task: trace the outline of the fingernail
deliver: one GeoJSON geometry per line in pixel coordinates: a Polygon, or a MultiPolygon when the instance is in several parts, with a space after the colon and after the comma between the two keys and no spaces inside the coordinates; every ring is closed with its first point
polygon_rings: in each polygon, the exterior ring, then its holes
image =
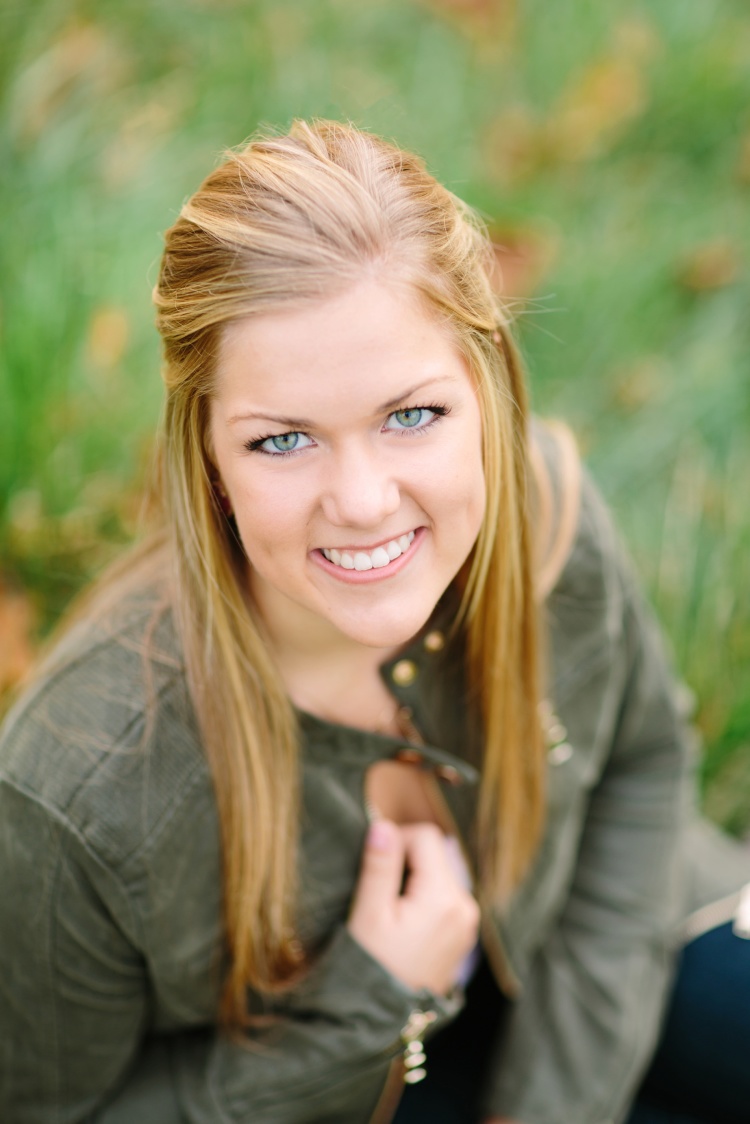
{"type": "Polygon", "coordinates": [[[374,849],[384,851],[390,849],[392,838],[390,827],[385,821],[377,820],[371,824],[368,834],[368,845],[374,849]]]}

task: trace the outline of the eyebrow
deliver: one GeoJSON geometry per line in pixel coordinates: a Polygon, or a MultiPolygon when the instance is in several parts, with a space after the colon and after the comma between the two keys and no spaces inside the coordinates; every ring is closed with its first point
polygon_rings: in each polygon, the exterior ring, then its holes
{"type": "MultiPolygon", "coordinates": [[[[243,421],[262,421],[274,423],[286,427],[289,431],[304,430],[314,428],[315,422],[308,419],[260,413],[246,413],[232,416],[229,420],[230,425],[243,421]]],[[[445,382],[455,382],[456,378],[452,375],[447,375],[427,379],[409,388],[404,392],[380,405],[374,412],[375,414],[388,412],[426,387],[445,382]]]]}

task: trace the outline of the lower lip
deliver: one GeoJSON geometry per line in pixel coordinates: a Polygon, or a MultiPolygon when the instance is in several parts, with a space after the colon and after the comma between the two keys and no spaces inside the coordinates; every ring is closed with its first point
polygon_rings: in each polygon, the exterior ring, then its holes
{"type": "Polygon", "coordinates": [[[415,531],[415,535],[408,549],[386,567],[374,568],[365,571],[351,570],[338,566],[326,559],[322,552],[316,549],[311,554],[312,559],[327,573],[341,582],[354,585],[367,584],[388,579],[395,576],[403,570],[414,556],[422,541],[425,533],[425,528],[421,527],[415,531]]]}

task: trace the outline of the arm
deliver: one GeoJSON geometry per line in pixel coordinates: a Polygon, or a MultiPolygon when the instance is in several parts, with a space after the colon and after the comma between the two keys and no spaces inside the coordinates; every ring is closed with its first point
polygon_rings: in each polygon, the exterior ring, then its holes
{"type": "MultiPolygon", "coordinates": [[[[183,677],[175,667],[175,642],[167,621],[149,651],[153,657],[144,673],[144,620],[151,628],[151,602],[101,629],[87,626],[8,720],[0,737],[0,946],[4,951],[0,987],[0,1119],[26,1124],[62,1119],[110,1124],[211,1124],[271,1120],[289,1124],[324,1120],[346,1124],[368,1119],[384,1085],[391,1060],[405,1048],[400,1036],[417,1010],[433,1009],[439,1017],[453,1013],[458,1003],[435,995],[446,967],[421,951],[420,927],[442,926],[441,910],[452,911],[466,895],[459,886],[449,895],[438,863],[420,864],[414,842],[396,839],[391,875],[391,929],[366,922],[373,894],[363,892],[364,869],[349,929],[344,924],[351,858],[361,843],[361,821],[351,821],[335,845],[346,849],[345,873],[329,879],[331,841],[325,829],[320,836],[311,893],[303,904],[310,940],[320,952],[303,984],[263,1005],[275,1020],[235,1041],[216,1030],[222,958],[220,834],[215,799],[183,677]],[[399,894],[406,851],[414,878],[412,900],[399,894]],[[319,907],[329,880],[335,884],[335,905],[319,907]],[[366,926],[360,942],[350,934],[357,914],[366,926]],[[430,870],[442,885],[439,896],[430,891],[430,870]],[[402,959],[411,945],[411,965],[402,959]]],[[[462,941],[475,941],[475,914],[469,913],[462,941]]],[[[438,957],[459,958],[466,949],[448,944],[438,957]]]]}
{"type": "Polygon", "coordinates": [[[150,888],[125,879],[104,862],[67,820],[10,784],[0,785],[0,890],[4,903],[0,932],[11,970],[1,986],[6,1002],[0,1004],[0,1040],[3,1044],[0,1118],[22,1123],[58,1118],[113,1124],[210,1124],[270,1120],[284,1124],[325,1121],[347,1124],[369,1121],[382,1092],[392,1060],[403,1051],[401,1033],[415,1011],[434,1011],[438,1018],[454,1013],[457,1004],[430,989],[452,979],[451,968],[476,938],[476,905],[445,950],[425,955],[422,928],[433,929],[432,909],[466,912],[463,896],[446,890],[441,864],[427,853],[421,862],[419,848],[436,849],[429,831],[410,842],[389,825],[392,846],[378,854],[369,847],[350,925],[363,933],[360,943],[345,925],[337,929],[305,980],[295,990],[265,1004],[274,1021],[236,1041],[220,1033],[212,1022],[218,998],[212,985],[210,925],[194,924],[208,895],[200,864],[207,841],[193,804],[189,816],[195,843],[178,831],[180,860],[150,853],[143,857],[155,884],[150,888]],[[406,852],[415,884],[420,870],[443,886],[440,896],[416,886],[412,894],[399,895],[406,852]],[[380,964],[381,945],[386,948],[390,971],[380,964]],[[424,907],[423,894],[444,904],[424,907]],[[153,899],[152,910],[143,910],[143,898],[153,899]]]}
{"type": "MultiPolygon", "coordinates": [[[[367,1122],[381,1093],[391,1059],[401,1050],[400,1033],[413,1011],[428,1006],[445,1013],[450,1005],[431,994],[402,985],[355,941],[344,926],[337,931],[302,986],[276,1004],[279,1017],[274,1026],[244,1042],[233,1042],[198,1020],[204,997],[195,996],[196,1014],[191,1013],[190,979],[183,981],[185,1027],[153,1027],[155,990],[172,985],[150,973],[151,949],[139,941],[139,921],[132,894],[65,824],[11,786],[0,786],[0,886],[4,903],[0,932],[9,967],[0,986],[0,1040],[3,1044],[0,1117],[21,1124],[64,1116],[69,1121],[95,1120],[104,1124],[178,1124],[212,1124],[247,1120],[367,1122]]],[[[186,967],[188,933],[165,929],[166,953],[186,967]]],[[[196,971],[197,991],[204,974],[196,971]]]]}
{"type": "MultiPolygon", "coordinates": [[[[584,760],[580,790],[572,794],[563,814],[581,821],[571,881],[563,904],[524,973],[524,989],[501,1047],[485,1104],[488,1118],[505,1116],[531,1124],[558,1124],[562,1120],[599,1124],[620,1119],[653,1050],[671,973],[675,925],[679,916],[681,891],[679,849],[688,791],[687,740],[674,700],[675,694],[656,629],[619,553],[609,575],[608,604],[617,608],[608,625],[608,655],[566,701],[566,721],[575,753],[584,760]],[[602,743],[601,759],[582,740],[602,743]]],[[[607,521],[600,511],[596,521],[607,521]]]]}
{"type": "MultiPolygon", "coordinates": [[[[339,1124],[369,1121],[382,1092],[391,1061],[404,1049],[399,1036],[414,1009],[444,1009],[440,1001],[427,992],[412,992],[401,986],[341,927],[303,986],[283,1004],[279,1019],[266,1033],[255,1037],[256,1047],[232,1042],[209,1029],[193,1035],[177,1036],[168,1044],[169,1064],[181,1120],[202,1124],[273,1120],[289,1124],[324,1121],[339,1124]]],[[[110,1117],[105,1113],[100,1124],[110,1124],[110,1117]]]]}
{"type": "MultiPolygon", "coordinates": [[[[476,941],[479,907],[453,877],[442,834],[428,824],[401,828],[382,820],[372,825],[363,856],[362,868],[347,928],[341,928],[311,976],[283,1003],[288,1019],[285,1026],[272,1028],[263,1045],[263,1064],[278,1067],[279,1089],[253,1089],[246,1057],[235,1060],[225,1072],[233,1083],[233,1099],[238,1119],[264,1119],[284,1121],[369,1121],[383,1086],[384,1064],[403,1048],[398,1036],[415,1011],[428,1012],[431,1021],[456,1012],[457,1000],[439,998],[452,990],[456,966],[476,941]]],[[[193,1082],[190,1103],[203,1103],[204,1093],[198,1067],[190,1063],[184,1078],[193,1082]]],[[[195,1120],[212,1120],[206,1101],[206,1113],[195,1120]]]]}

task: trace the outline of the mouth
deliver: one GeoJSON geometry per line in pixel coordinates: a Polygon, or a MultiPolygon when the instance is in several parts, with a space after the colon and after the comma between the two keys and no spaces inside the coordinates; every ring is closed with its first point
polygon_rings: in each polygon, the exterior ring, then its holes
{"type": "Polygon", "coordinates": [[[396,575],[408,564],[422,542],[426,531],[425,527],[419,527],[368,550],[352,548],[317,548],[312,553],[312,559],[330,575],[347,584],[365,584],[389,578],[396,575]]]}
{"type": "Polygon", "coordinates": [[[322,548],[321,552],[326,559],[334,565],[345,570],[355,570],[359,572],[364,572],[373,569],[384,569],[407,552],[415,537],[415,531],[412,530],[369,551],[361,550],[339,550],[335,548],[322,548]]]}

